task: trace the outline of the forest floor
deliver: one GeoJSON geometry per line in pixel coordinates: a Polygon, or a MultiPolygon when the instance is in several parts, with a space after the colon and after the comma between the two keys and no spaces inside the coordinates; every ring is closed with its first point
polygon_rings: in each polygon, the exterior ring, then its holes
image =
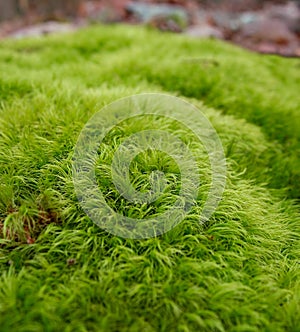
{"type": "Polygon", "coordinates": [[[10,37],[21,38],[28,36],[37,36],[52,33],[59,33],[80,28],[92,24],[103,23],[108,24],[117,23],[138,24],[147,25],[163,31],[169,31],[175,33],[182,33],[195,38],[211,38],[222,39],[260,53],[277,54],[288,57],[300,57],[300,2],[295,0],[285,1],[266,1],[248,0],[240,1],[232,0],[210,1],[182,0],[154,0],[148,1],[112,0],[94,0],[92,1],[78,1],[79,5],[72,9],[72,14],[65,12],[63,4],[55,6],[47,5],[41,2],[39,6],[29,6],[29,2],[24,2],[27,6],[18,9],[21,14],[13,19],[0,23],[0,38],[10,37]]]}

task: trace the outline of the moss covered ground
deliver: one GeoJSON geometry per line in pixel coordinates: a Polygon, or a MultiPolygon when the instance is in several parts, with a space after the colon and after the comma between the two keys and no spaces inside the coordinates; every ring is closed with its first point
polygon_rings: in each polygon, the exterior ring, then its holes
{"type": "MultiPolygon", "coordinates": [[[[122,26],[93,26],[71,34],[32,39],[2,41],[0,47],[0,331],[278,331],[300,331],[300,223],[299,208],[300,186],[300,60],[254,54],[220,41],[191,39],[181,36],[160,33],[142,28],[122,26]],[[89,118],[105,105],[119,98],[142,92],[162,92],[183,98],[195,105],[207,116],[219,134],[227,160],[227,184],[222,200],[210,221],[203,225],[199,224],[201,200],[183,222],[166,234],[152,239],[132,240],[114,236],[97,227],[85,214],[77,201],[72,180],[72,155],[79,133],[89,118]]],[[[173,192],[167,192],[154,210],[143,208],[135,209],[110,193],[106,176],[99,176],[99,186],[107,189],[109,204],[125,213],[140,217],[168,208],[173,192]]],[[[160,158],[154,153],[140,158],[136,163],[146,174],[160,158]]],[[[113,154],[112,142],[103,147],[105,153],[100,154],[99,169],[105,172],[108,161],[101,157],[113,154]]],[[[117,134],[120,140],[132,131],[130,124],[126,123],[117,134]]],[[[136,169],[136,183],[146,184],[142,173],[136,169]]],[[[171,165],[167,170],[170,179],[178,170],[171,165]]],[[[142,121],[137,126],[141,131],[147,124],[142,121]]],[[[176,188],[178,178],[174,176],[176,188]]]]}

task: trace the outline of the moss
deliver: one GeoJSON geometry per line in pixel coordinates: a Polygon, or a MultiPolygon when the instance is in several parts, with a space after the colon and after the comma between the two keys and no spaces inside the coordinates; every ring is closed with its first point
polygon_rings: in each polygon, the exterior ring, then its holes
{"type": "MultiPolygon", "coordinates": [[[[299,324],[299,234],[299,204],[292,198],[299,198],[299,154],[300,126],[298,113],[300,60],[256,55],[219,41],[190,39],[169,34],[160,34],[150,30],[124,26],[94,27],[71,34],[35,39],[2,42],[0,49],[0,207],[0,273],[0,325],[2,331],[286,331],[297,331],[299,324]],[[221,203],[210,221],[202,227],[199,223],[201,200],[181,224],[161,237],[136,241],[115,237],[100,229],[89,220],[78,204],[72,182],[72,153],[79,133],[89,118],[103,106],[123,96],[149,91],[165,92],[185,98],[200,108],[216,129],[221,139],[227,159],[227,186],[221,203]]],[[[111,205],[129,214],[143,215],[153,211],[134,208],[123,200],[113,198],[107,190],[111,205]]],[[[159,156],[154,154],[143,159],[141,155],[137,164],[144,172],[151,171],[159,156]]],[[[114,142],[107,141],[98,164],[105,169],[105,156],[112,156],[114,142]]],[[[142,172],[134,172],[136,183],[145,184],[142,172]]],[[[124,124],[121,133],[128,135],[133,128],[124,124]]],[[[162,198],[160,209],[167,208],[170,201],[162,198]]],[[[105,187],[108,183],[104,177],[99,179],[99,185],[105,187]]],[[[135,125],[142,130],[148,124],[141,121],[135,125]]],[[[203,151],[199,148],[199,162],[203,160],[203,151]]],[[[191,138],[191,145],[197,150],[198,146],[191,138]]]]}

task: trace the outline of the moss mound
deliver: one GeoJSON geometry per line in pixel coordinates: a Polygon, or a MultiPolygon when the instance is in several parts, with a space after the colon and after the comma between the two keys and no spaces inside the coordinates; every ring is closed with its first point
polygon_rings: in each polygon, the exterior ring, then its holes
{"type": "MultiPolygon", "coordinates": [[[[131,27],[114,26],[88,28],[70,35],[52,36],[46,38],[15,41],[7,40],[0,45],[0,260],[0,331],[300,331],[300,271],[299,267],[300,237],[299,199],[300,195],[300,125],[299,108],[300,60],[256,55],[218,41],[200,41],[131,27]],[[227,184],[222,201],[210,221],[202,226],[199,222],[201,199],[184,221],[168,233],[156,238],[141,240],[132,240],[115,237],[100,229],[85,215],[77,201],[72,181],[72,154],[80,131],[91,116],[111,101],[140,92],[163,92],[179,96],[199,107],[209,119],[219,134],[227,159],[227,184]]],[[[108,182],[104,176],[99,178],[99,185],[107,189],[107,197],[113,206],[125,213],[143,217],[156,211],[142,207],[135,209],[126,205],[125,199],[116,199],[107,188],[108,182]]],[[[137,171],[140,166],[146,174],[162,155],[154,154],[136,160],[136,183],[144,183],[144,174],[137,171]]],[[[115,141],[108,141],[100,154],[99,170],[106,171],[106,158],[112,155],[115,141]]],[[[129,123],[124,123],[118,134],[121,139],[133,130],[129,123]]],[[[160,202],[160,208],[167,208],[173,194],[170,190],[160,202]]],[[[199,161],[206,167],[204,153],[199,149],[199,161]]],[[[147,128],[147,123],[140,121],[136,126],[141,130],[147,128]]],[[[169,178],[178,171],[169,167],[169,178]]]]}

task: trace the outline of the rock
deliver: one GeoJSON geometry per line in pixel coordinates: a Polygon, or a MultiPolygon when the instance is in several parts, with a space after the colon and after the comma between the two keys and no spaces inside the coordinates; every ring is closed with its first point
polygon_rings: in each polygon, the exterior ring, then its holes
{"type": "Polygon", "coordinates": [[[228,12],[224,12],[217,10],[209,11],[207,15],[208,15],[210,24],[218,28],[222,33],[224,39],[230,40],[234,34],[240,30],[244,25],[255,22],[259,20],[261,16],[259,13],[253,12],[236,13],[228,12]]]}
{"type": "Polygon", "coordinates": [[[278,19],[274,19],[266,17],[261,17],[259,20],[245,24],[241,28],[240,33],[243,38],[251,38],[255,42],[259,42],[263,41],[276,43],[279,44],[288,44],[295,41],[296,39],[295,35],[293,34],[283,22],[278,19]]]}
{"type": "Polygon", "coordinates": [[[223,39],[224,36],[221,30],[208,24],[200,24],[202,25],[193,26],[187,29],[185,32],[188,36],[200,38],[212,38],[223,39]]]}
{"type": "Polygon", "coordinates": [[[274,5],[272,4],[266,5],[265,10],[266,11],[268,16],[271,18],[279,19],[288,26],[291,31],[296,33],[300,33],[300,7],[297,3],[293,1],[290,1],[282,5],[274,5]]]}
{"type": "Polygon", "coordinates": [[[135,3],[134,3],[131,3],[126,6],[126,9],[129,15],[133,15],[137,20],[144,23],[148,23],[154,20],[158,17],[167,19],[171,18],[179,24],[183,28],[187,26],[189,20],[187,12],[184,7],[176,5],[160,4],[135,3]]]}
{"type": "Polygon", "coordinates": [[[73,31],[77,28],[74,24],[66,23],[61,23],[53,21],[49,21],[44,23],[34,25],[20,29],[10,34],[9,36],[14,38],[33,37],[54,33],[68,32],[73,31]]]}
{"type": "Polygon", "coordinates": [[[228,31],[233,31],[237,30],[239,26],[238,15],[233,13],[220,11],[219,10],[215,10],[210,13],[210,16],[212,21],[214,25],[223,30],[228,31]]]}
{"type": "Polygon", "coordinates": [[[237,20],[237,24],[240,28],[243,25],[253,23],[259,21],[261,18],[261,14],[254,12],[245,12],[241,14],[240,14],[237,20]]]}

